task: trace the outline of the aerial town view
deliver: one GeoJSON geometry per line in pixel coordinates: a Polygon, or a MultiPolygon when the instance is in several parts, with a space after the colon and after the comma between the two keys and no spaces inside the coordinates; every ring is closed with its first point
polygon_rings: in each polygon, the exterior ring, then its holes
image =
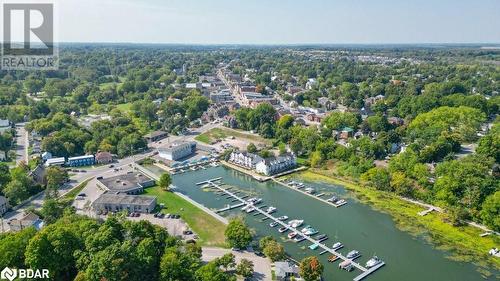
{"type": "Polygon", "coordinates": [[[2,0],[2,43],[0,79],[0,280],[125,281],[225,281],[248,280],[361,281],[465,281],[500,280],[500,2],[495,0],[459,1],[334,0],[330,1],[130,0],[2,0]]]}

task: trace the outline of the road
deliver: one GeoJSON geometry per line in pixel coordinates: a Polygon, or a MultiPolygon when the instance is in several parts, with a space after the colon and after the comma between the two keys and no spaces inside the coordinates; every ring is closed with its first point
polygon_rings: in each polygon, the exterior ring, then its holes
{"type": "Polygon", "coordinates": [[[28,139],[28,134],[26,130],[25,129],[25,123],[19,123],[17,124],[16,125],[16,163],[18,166],[20,162],[23,161],[28,164],[28,148],[29,144],[28,139]]]}

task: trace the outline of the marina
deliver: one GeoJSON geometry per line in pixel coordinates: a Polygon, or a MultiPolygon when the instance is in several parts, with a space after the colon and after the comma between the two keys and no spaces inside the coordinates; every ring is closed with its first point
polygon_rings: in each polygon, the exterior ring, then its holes
{"type": "Polygon", "coordinates": [[[299,233],[300,237],[313,243],[309,248],[313,250],[321,248],[335,256],[352,266],[362,271],[362,274],[358,276],[356,280],[361,280],[377,270],[386,263],[381,262],[379,266],[368,269],[353,260],[357,258],[361,255],[356,251],[352,251],[346,256],[321,243],[329,237],[325,235],[321,237],[317,240],[309,236],[313,234],[315,230],[308,233],[308,230],[313,229],[310,227],[303,228],[307,231],[301,231],[284,222],[289,217],[283,216],[276,218],[264,210],[254,205],[254,202],[261,202],[257,199],[245,200],[227,189],[223,188],[223,184],[219,182],[221,178],[215,178],[196,183],[196,185],[201,185],[208,184],[235,199],[238,199],[244,207],[242,208],[248,207],[246,211],[250,210],[255,211],[264,216],[274,221],[275,225],[279,225],[283,226],[279,230],[280,234],[289,230],[299,233]]]}
{"type": "MultiPolygon", "coordinates": [[[[214,211],[240,202],[229,202],[225,193],[215,196],[212,191],[221,191],[213,187],[205,189],[196,187],[196,183],[209,179],[222,177],[225,187],[233,186],[231,191],[239,196],[248,198],[257,197],[263,199],[263,204],[277,208],[273,216],[289,215],[290,220],[297,219],[304,220],[304,224],[297,228],[301,229],[309,224],[322,233],[328,234],[329,240],[322,243],[330,247],[340,240],[345,246],[335,251],[345,255],[353,249],[361,250],[363,256],[355,261],[368,269],[365,264],[375,253],[385,261],[386,266],[362,280],[388,281],[455,280],[459,281],[480,280],[496,280],[497,272],[493,270],[490,276],[481,274],[474,265],[455,261],[447,258],[450,252],[433,248],[424,238],[416,237],[397,228],[392,217],[374,209],[370,205],[354,199],[352,193],[339,185],[299,179],[305,186],[314,188],[317,192],[326,194],[321,198],[328,199],[334,195],[338,198],[348,199],[348,204],[340,208],[333,208],[314,197],[308,196],[273,181],[257,182],[251,177],[238,171],[222,166],[173,176],[173,184],[178,187],[177,191],[182,193],[214,211]],[[412,249],[410,253],[397,250],[401,248],[412,249]]],[[[337,268],[340,258],[333,264],[327,260],[333,255],[329,252],[319,255],[325,250],[319,247],[314,252],[308,248],[313,243],[304,238],[299,242],[294,241],[296,237],[290,239],[286,236],[294,231],[290,230],[279,234],[278,229],[283,226],[256,211],[249,215],[236,208],[219,214],[224,217],[242,216],[248,226],[255,231],[255,242],[265,236],[271,236],[281,243],[290,257],[298,261],[314,254],[324,266],[323,280],[350,281],[361,272],[356,269],[350,273],[337,268]],[[274,228],[269,226],[271,222],[276,224],[274,228]]],[[[268,207],[260,209],[265,211],[268,207]]]]}
{"type": "Polygon", "coordinates": [[[304,183],[292,181],[288,182],[286,181],[288,180],[278,180],[274,179],[275,182],[287,187],[291,189],[321,201],[327,204],[332,205],[337,208],[347,204],[347,201],[343,199],[340,199],[334,200],[320,198],[326,194],[324,193],[320,193],[316,195],[315,190],[309,187],[305,187],[304,183]]]}

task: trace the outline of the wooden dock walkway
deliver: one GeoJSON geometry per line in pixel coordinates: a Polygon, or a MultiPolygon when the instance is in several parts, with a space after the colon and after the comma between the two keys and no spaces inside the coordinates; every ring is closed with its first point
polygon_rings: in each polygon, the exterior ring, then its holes
{"type": "MultiPolygon", "coordinates": [[[[344,261],[349,261],[355,267],[363,272],[352,280],[356,281],[361,280],[369,275],[381,267],[385,264],[383,262],[372,268],[368,269],[356,262],[351,259],[349,259],[345,256],[322,243],[308,236],[304,235],[303,236],[305,239],[314,244],[316,244],[325,251],[330,253],[338,257],[344,261]]],[[[299,233],[301,233],[301,231],[289,225],[284,222],[279,220],[275,217],[269,214],[257,206],[252,206],[257,212],[270,219],[282,226],[287,228],[292,231],[299,233]]],[[[205,184],[209,184],[223,192],[239,200],[243,204],[248,204],[247,201],[239,197],[231,191],[225,189],[218,184],[209,179],[209,180],[197,183],[197,185],[205,184]]],[[[325,202],[330,203],[325,200],[325,202]]],[[[324,200],[319,198],[317,199],[324,200]]]]}
{"type": "MultiPolygon", "coordinates": [[[[333,206],[337,208],[347,204],[347,201],[344,202],[339,204],[336,204],[325,199],[321,198],[321,196],[319,196],[312,194],[306,192],[298,188],[295,188],[281,181],[274,179],[273,179],[276,183],[280,184],[293,190],[301,193],[310,197],[314,198],[327,204],[333,206]]],[[[320,194],[324,195],[323,193],[320,194]]]]}

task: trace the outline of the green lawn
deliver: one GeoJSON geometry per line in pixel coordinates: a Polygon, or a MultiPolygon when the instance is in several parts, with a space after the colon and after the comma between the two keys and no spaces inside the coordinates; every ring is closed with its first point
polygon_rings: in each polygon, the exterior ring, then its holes
{"type": "Polygon", "coordinates": [[[120,104],[116,105],[116,109],[117,108],[122,111],[126,113],[130,112],[132,104],[130,103],[123,103],[125,104],[120,104]]]}
{"type": "Polygon", "coordinates": [[[223,139],[232,136],[236,138],[243,139],[248,141],[252,141],[258,143],[262,143],[268,145],[272,145],[272,140],[262,138],[262,137],[257,134],[252,134],[247,132],[226,128],[214,128],[204,133],[199,135],[195,139],[201,142],[208,143],[208,144],[218,139],[223,139]]]}
{"type": "Polygon", "coordinates": [[[184,199],[171,192],[164,191],[160,187],[157,186],[148,188],[144,192],[148,195],[152,195],[157,196],[158,203],[163,203],[167,207],[161,212],[166,213],[173,213],[180,214],[182,219],[186,222],[199,237],[199,243],[203,246],[210,246],[227,247],[224,236],[225,226],[223,223],[213,217],[184,199]]]}

